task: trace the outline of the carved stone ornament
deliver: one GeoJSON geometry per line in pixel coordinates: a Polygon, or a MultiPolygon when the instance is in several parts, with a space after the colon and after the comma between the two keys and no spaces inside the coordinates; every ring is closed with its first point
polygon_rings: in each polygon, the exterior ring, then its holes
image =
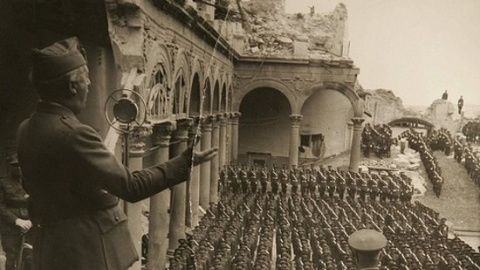
{"type": "Polygon", "coordinates": [[[140,151],[144,150],[146,144],[144,143],[144,139],[151,135],[153,133],[153,129],[151,125],[150,125],[146,123],[141,126],[134,127],[132,132],[130,136],[131,144],[131,150],[140,151]]]}
{"type": "Polygon", "coordinates": [[[306,79],[299,77],[301,76],[296,76],[292,78],[281,78],[281,80],[287,83],[288,87],[293,89],[297,91],[302,91],[308,88],[306,86],[310,84],[316,80],[312,79],[306,79]]]}

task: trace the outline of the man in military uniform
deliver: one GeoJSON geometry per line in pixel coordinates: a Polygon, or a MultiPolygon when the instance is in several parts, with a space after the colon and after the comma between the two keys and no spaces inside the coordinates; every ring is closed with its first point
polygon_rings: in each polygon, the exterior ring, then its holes
{"type": "Polygon", "coordinates": [[[133,172],[119,162],[113,154],[106,148],[100,135],[91,127],[80,122],[77,117],[85,108],[90,85],[89,74],[85,53],[77,38],[67,38],[42,49],[34,49],[32,57],[32,80],[40,99],[36,109],[31,116],[20,125],[18,133],[18,156],[24,178],[23,185],[31,200],[32,217],[35,227],[35,238],[33,242],[33,268],[54,270],[67,269],[126,270],[139,259],[129,231],[127,217],[119,204],[119,198],[129,202],[140,201],[187,180],[190,175],[191,167],[210,160],[217,154],[217,147],[199,152],[193,151],[193,143],[183,152],[176,157],[162,164],[156,164],[148,168],[133,172]]]}
{"type": "Polygon", "coordinates": [[[381,258],[381,254],[382,249],[386,247],[387,243],[386,237],[381,233],[377,231],[369,229],[361,229],[351,234],[348,239],[348,243],[350,247],[352,252],[352,256],[356,264],[358,270],[362,270],[379,269],[379,263],[381,258]]]}
{"type": "Polygon", "coordinates": [[[278,175],[276,171],[275,165],[273,165],[270,175],[271,181],[270,180],[272,191],[273,194],[277,194],[279,185],[279,182],[278,175]]]}
{"type": "Polygon", "coordinates": [[[268,181],[268,175],[265,167],[263,167],[260,174],[260,178],[261,190],[262,194],[266,194],[268,181]]]}
{"type": "Polygon", "coordinates": [[[5,270],[16,270],[15,265],[21,247],[23,235],[27,233],[32,226],[28,213],[28,194],[23,190],[21,180],[21,173],[17,158],[14,154],[7,158],[8,164],[8,173],[7,178],[0,179],[0,224],[1,244],[6,256],[5,270]]]}

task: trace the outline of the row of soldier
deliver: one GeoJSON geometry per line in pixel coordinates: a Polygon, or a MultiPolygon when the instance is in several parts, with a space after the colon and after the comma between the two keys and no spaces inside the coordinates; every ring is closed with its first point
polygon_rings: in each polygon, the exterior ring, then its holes
{"type": "Polygon", "coordinates": [[[470,121],[462,127],[462,132],[466,137],[467,142],[476,143],[478,143],[480,140],[480,122],[476,121],[470,121]]]}
{"type": "Polygon", "coordinates": [[[445,219],[439,219],[439,213],[419,203],[404,202],[395,204],[378,201],[372,202],[340,200],[336,197],[323,199],[295,194],[283,197],[256,193],[238,194],[227,190],[219,203],[212,206],[194,230],[189,241],[183,241],[170,262],[170,270],[191,269],[309,269],[337,269],[341,270],[356,269],[347,240],[349,235],[362,228],[368,228],[380,231],[388,238],[388,244],[383,253],[380,269],[480,269],[480,254],[458,238],[448,238],[448,228],[445,223],[445,219]]]}
{"type": "Polygon", "coordinates": [[[302,195],[322,198],[331,197],[329,198],[337,197],[342,200],[347,198],[353,200],[359,199],[364,201],[368,199],[374,201],[378,200],[385,201],[408,201],[412,198],[414,190],[410,178],[403,173],[384,172],[377,174],[356,173],[335,169],[331,166],[303,166],[298,169],[295,165],[291,170],[287,170],[285,166],[278,171],[274,165],[270,171],[265,167],[259,168],[251,167],[247,170],[247,166],[235,166],[231,165],[225,167],[220,174],[221,178],[222,187],[236,193],[257,193],[258,190],[263,194],[270,190],[274,195],[280,194],[285,195],[288,193],[295,194],[300,192],[302,195]]]}
{"type": "Polygon", "coordinates": [[[411,129],[409,129],[401,133],[400,137],[407,138],[409,147],[419,153],[421,159],[426,171],[428,178],[433,186],[433,190],[436,196],[440,197],[444,181],[441,172],[441,168],[438,163],[436,159],[433,155],[429,145],[425,141],[425,139],[422,133],[418,133],[411,129]]]}
{"type": "Polygon", "coordinates": [[[477,155],[472,146],[471,143],[463,142],[463,143],[458,139],[454,139],[454,146],[455,158],[458,163],[461,163],[464,159],[464,166],[468,174],[476,185],[480,185],[480,159],[477,155]]]}
{"type": "Polygon", "coordinates": [[[448,156],[450,155],[452,146],[452,137],[450,131],[444,128],[440,128],[439,130],[434,130],[429,134],[425,140],[425,142],[429,145],[431,150],[433,151],[437,151],[438,150],[444,152],[445,155],[448,156]]]}
{"type": "Polygon", "coordinates": [[[381,158],[386,157],[390,157],[390,152],[392,141],[392,131],[389,125],[383,124],[377,124],[372,127],[368,122],[364,128],[362,132],[362,139],[361,148],[363,153],[365,157],[369,157],[371,153],[374,153],[377,157],[381,158]]]}

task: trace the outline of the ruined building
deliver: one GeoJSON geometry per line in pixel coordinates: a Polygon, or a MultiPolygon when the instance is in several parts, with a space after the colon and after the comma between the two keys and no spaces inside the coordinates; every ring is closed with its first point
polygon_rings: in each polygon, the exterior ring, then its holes
{"type": "MultiPolygon", "coordinates": [[[[347,8],[341,3],[329,14],[284,14],[282,1],[268,1],[252,0],[239,7],[233,2],[222,7],[215,6],[215,1],[171,0],[9,0],[0,2],[0,47],[1,105],[0,124],[2,155],[15,150],[15,135],[18,124],[33,111],[37,98],[29,82],[30,50],[36,47],[42,47],[62,38],[75,35],[82,40],[87,52],[92,83],[86,111],[78,118],[96,129],[120,153],[122,142],[108,124],[104,116],[104,106],[108,96],[116,90],[124,88],[131,89],[140,94],[147,104],[149,129],[134,135],[129,165],[135,169],[166,160],[185,148],[189,137],[201,131],[200,149],[219,146],[220,150],[218,158],[193,170],[191,181],[154,196],[150,201],[150,255],[160,259],[149,261],[149,269],[159,269],[164,265],[167,249],[174,249],[185,235],[186,217],[188,226],[196,226],[199,218],[199,205],[205,209],[218,200],[217,188],[219,171],[224,165],[237,162],[263,165],[279,164],[296,165],[303,159],[318,159],[351,149],[350,169],[357,171],[360,153],[360,135],[364,119],[363,101],[355,90],[359,70],[348,56],[347,8]],[[185,204],[186,196],[191,203],[185,204]]],[[[140,221],[141,204],[127,204],[134,238],[139,239],[142,233],[140,221]]]]}

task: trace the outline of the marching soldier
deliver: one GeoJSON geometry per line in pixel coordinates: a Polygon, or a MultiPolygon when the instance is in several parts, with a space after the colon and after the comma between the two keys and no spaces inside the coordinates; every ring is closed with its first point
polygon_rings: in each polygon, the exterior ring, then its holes
{"type": "Polygon", "coordinates": [[[359,198],[364,202],[366,201],[366,197],[368,190],[368,186],[367,182],[362,176],[358,177],[356,181],[357,187],[359,190],[359,198]]]}
{"type": "Polygon", "coordinates": [[[335,193],[336,187],[336,178],[333,174],[332,170],[330,170],[327,175],[327,176],[328,194],[330,198],[333,198],[335,193]]]}
{"type": "Polygon", "coordinates": [[[267,172],[265,168],[266,167],[262,168],[260,181],[262,194],[265,194],[267,189],[268,177],[268,176],[267,172]]]}
{"type": "Polygon", "coordinates": [[[250,173],[250,178],[249,176],[251,188],[251,192],[255,194],[258,186],[258,181],[256,173],[254,168],[251,168],[250,173]]]}
{"type": "Polygon", "coordinates": [[[278,175],[276,171],[275,165],[273,165],[270,175],[271,180],[271,184],[272,192],[273,194],[277,194],[279,185],[279,182],[278,175]]]}
{"type": "Polygon", "coordinates": [[[237,193],[238,192],[240,188],[240,184],[238,179],[238,175],[235,168],[232,166],[230,166],[230,172],[229,179],[230,177],[229,183],[230,181],[231,190],[233,193],[237,193]]]}
{"type": "Polygon", "coordinates": [[[289,176],[289,180],[291,184],[292,187],[291,192],[292,194],[296,194],[298,190],[299,182],[296,176],[296,170],[294,166],[290,172],[289,176]]]}
{"type": "Polygon", "coordinates": [[[248,174],[244,167],[242,166],[240,170],[240,179],[242,187],[242,191],[245,195],[248,191],[248,174]]]}
{"type": "Polygon", "coordinates": [[[280,176],[281,186],[282,190],[280,191],[284,194],[286,194],[289,180],[288,175],[285,168],[283,168],[282,167],[280,176]]]}
{"type": "Polygon", "coordinates": [[[355,200],[357,189],[356,181],[354,177],[352,176],[350,172],[347,172],[347,180],[348,193],[348,197],[353,201],[355,200]]]}
{"type": "Polygon", "coordinates": [[[346,186],[347,186],[345,178],[337,172],[336,183],[337,192],[339,196],[339,199],[342,200],[344,199],[344,195],[346,190],[346,186]]]}
{"type": "Polygon", "coordinates": [[[368,188],[370,191],[370,200],[373,202],[375,202],[379,192],[379,189],[377,181],[371,177],[369,177],[367,181],[368,188]]]}
{"type": "Polygon", "coordinates": [[[307,176],[304,170],[302,169],[300,172],[300,179],[301,191],[302,195],[304,195],[308,194],[309,185],[309,181],[307,176]]]}
{"type": "Polygon", "coordinates": [[[316,196],[317,183],[317,179],[315,175],[316,174],[315,171],[312,165],[312,171],[310,171],[309,176],[309,186],[310,194],[312,194],[312,196],[316,196]]]}

